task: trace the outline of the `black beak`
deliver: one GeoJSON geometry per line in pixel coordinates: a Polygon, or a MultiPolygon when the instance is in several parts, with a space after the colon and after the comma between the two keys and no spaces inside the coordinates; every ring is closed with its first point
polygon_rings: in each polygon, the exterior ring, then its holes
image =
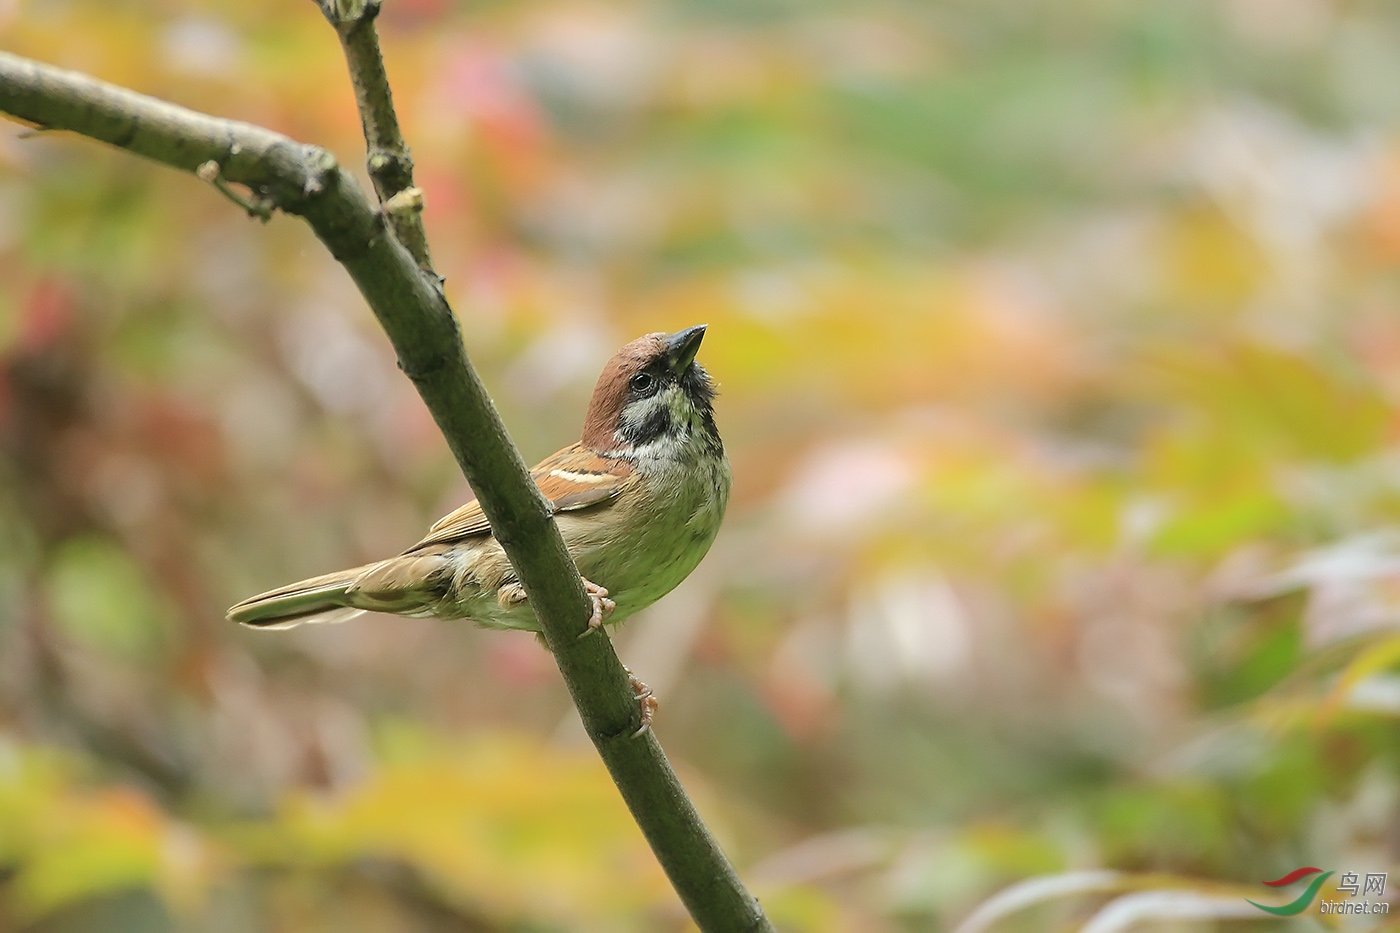
{"type": "Polygon", "coordinates": [[[669,368],[677,375],[683,374],[694,360],[706,331],[707,325],[702,324],[671,334],[665,338],[666,354],[669,368]]]}

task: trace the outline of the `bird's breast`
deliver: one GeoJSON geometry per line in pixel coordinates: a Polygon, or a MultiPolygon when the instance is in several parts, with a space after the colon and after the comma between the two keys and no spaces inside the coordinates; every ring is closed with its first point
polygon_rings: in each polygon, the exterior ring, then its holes
{"type": "Polygon", "coordinates": [[[704,462],[672,467],[640,463],[636,481],[606,509],[559,516],[560,529],[584,576],[607,589],[618,605],[612,617],[617,621],[651,604],[677,586],[703,558],[717,534],[727,503],[730,485],[729,465],[722,455],[704,462]]]}

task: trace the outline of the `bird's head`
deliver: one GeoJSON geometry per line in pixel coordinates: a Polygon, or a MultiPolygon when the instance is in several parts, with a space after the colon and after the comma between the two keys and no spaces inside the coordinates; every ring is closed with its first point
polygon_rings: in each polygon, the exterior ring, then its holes
{"type": "Polygon", "coordinates": [[[714,384],[705,370],[695,359],[707,327],[701,324],[672,334],[652,333],[639,338],[622,347],[605,365],[592,394],[581,442],[599,453],[633,456],[675,457],[694,442],[712,445],[715,451],[722,450],[713,417],[714,384]]]}

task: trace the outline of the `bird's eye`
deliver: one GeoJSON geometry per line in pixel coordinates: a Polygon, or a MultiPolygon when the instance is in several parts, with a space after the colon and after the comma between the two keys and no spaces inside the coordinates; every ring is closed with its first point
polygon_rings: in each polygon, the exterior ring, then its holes
{"type": "Polygon", "coordinates": [[[655,381],[653,376],[649,373],[645,372],[641,372],[632,376],[629,380],[629,388],[636,393],[647,393],[653,386],[655,381]]]}

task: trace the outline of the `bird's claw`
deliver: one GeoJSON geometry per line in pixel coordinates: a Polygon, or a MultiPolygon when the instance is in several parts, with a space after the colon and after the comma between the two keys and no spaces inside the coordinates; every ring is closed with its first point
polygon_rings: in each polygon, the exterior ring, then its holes
{"type": "Polygon", "coordinates": [[[659,707],[659,703],[656,699],[651,688],[639,679],[628,669],[624,668],[628,675],[633,691],[641,710],[641,724],[632,737],[638,737],[650,730],[653,718],[659,707]]]}
{"type": "Polygon", "coordinates": [[[592,610],[588,622],[588,628],[578,637],[585,637],[600,629],[606,619],[616,608],[615,602],[608,598],[608,590],[583,578],[585,590],[590,600],[592,610]]]}

